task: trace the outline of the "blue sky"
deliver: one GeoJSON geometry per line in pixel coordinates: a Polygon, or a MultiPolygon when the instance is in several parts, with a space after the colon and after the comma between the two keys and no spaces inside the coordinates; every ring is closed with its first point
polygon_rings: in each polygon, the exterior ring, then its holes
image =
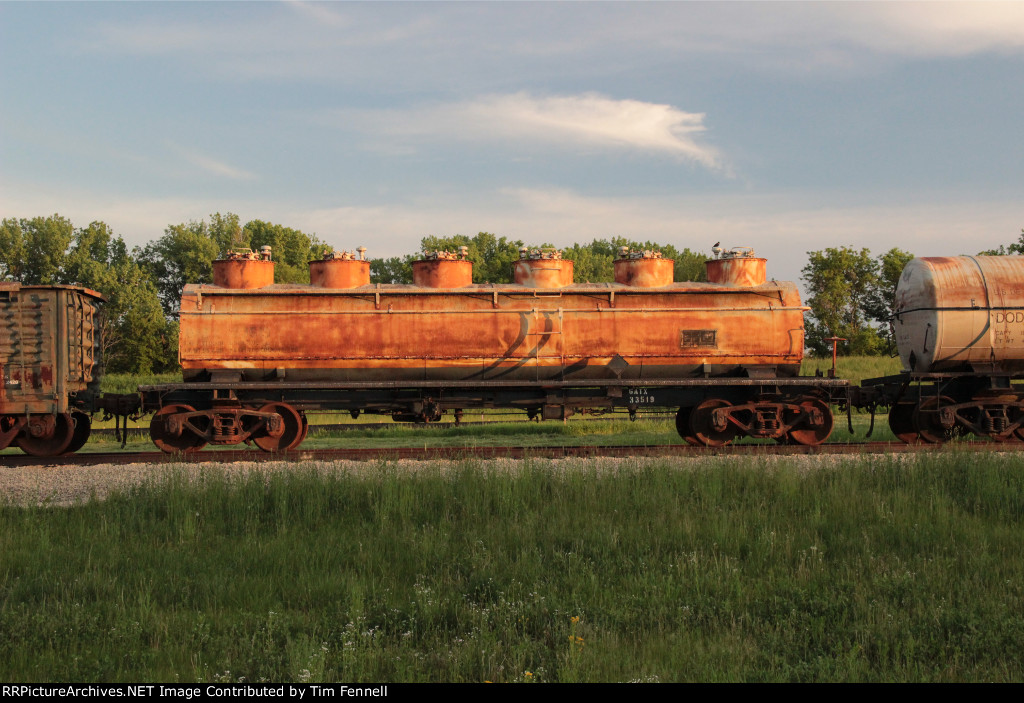
{"type": "Polygon", "coordinates": [[[769,276],[796,280],[810,250],[850,244],[880,254],[894,245],[923,256],[971,253],[1015,240],[1024,226],[1024,3],[245,3],[0,3],[0,216],[23,217],[60,213],[80,226],[102,219],[134,245],[159,237],[167,225],[229,211],[302,229],[343,250],[365,245],[372,257],[412,253],[423,236],[487,231],[532,243],[567,244],[620,235],[708,252],[712,243],[752,247],[769,259],[769,276]]]}

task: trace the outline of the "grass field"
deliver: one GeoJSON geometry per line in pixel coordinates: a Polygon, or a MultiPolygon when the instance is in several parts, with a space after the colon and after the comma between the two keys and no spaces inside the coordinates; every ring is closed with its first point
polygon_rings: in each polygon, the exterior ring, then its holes
{"type": "MultiPolygon", "coordinates": [[[[837,377],[849,380],[853,384],[857,384],[865,378],[875,378],[899,373],[902,365],[898,357],[878,356],[855,356],[853,357],[839,357],[837,361],[837,377]]],[[[804,359],[801,369],[801,375],[812,376],[817,370],[827,375],[832,363],[831,357],[818,359],[809,357],[804,359]]]]}
{"type": "Polygon", "coordinates": [[[507,464],[468,462],[449,467],[378,464],[331,475],[310,467],[240,476],[209,468],[197,479],[176,468],[149,484],[74,508],[0,506],[0,681],[22,681],[702,681],[1020,681],[1024,676],[1024,553],[1020,548],[1024,495],[1020,461],[1011,455],[977,457],[952,450],[927,458],[529,462],[512,472],[507,464]]]}

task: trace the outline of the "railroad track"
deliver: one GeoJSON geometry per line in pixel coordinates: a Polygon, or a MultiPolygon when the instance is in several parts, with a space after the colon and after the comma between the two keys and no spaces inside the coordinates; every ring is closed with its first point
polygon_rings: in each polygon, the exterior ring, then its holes
{"type": "Polygon", "coordinates": [[[517,447],[501,446],[466,447],[433,447],[313,449],[273,453],[250,450],[210,450],[172,455],[157,451],[139,452],[79,453],[65,456],[42,458],[18,454],[0,455],[0,467],[51,466],[84,466],[104,464],[227,463],[243,461],[319,461],[342,460],[372,461],[405,459],[422,460],[442,460],[511,458],[620,457],[684,457],[893,454],[935,452],[951,446],[967,452],[994,452],[1017,451],[1024,449],[1024,444],[978,441],[949,444],[922,444],[910,445],[899,442],[828,443],[816,446],[758,444],[739,444],[713,448],[682,445],[517,447]]]}

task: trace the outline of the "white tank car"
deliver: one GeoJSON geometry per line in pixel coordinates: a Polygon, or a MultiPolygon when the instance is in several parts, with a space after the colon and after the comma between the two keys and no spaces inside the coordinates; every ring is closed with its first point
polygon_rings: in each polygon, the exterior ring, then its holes
{"type": "Polygon", "coordinates": [[[917,373],[964,372],[1024,372],[1024,256],[963,256],[915,258],[907,265],[902,274],[896,292],[893,320],[895,337],[904,369],[917,373]]]}

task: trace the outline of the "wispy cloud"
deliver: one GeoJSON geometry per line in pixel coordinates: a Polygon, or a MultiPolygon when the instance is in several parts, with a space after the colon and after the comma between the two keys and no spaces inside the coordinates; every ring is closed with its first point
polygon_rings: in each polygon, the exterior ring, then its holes
{"type": "Polygon", "coordinates": [[[1024,50],[1024,2],[913,2],[909,3],[877,3],[857,4],[855,8],[845,8],[834,24],[837,33],[868,47],[887,52],[927,56],[959,56],[986,51],[1024,50]]]}
{"type": "Polygon", "coordinates": [[[438,140],[470,140],[497,143],[540,144],[547,148],[589,148],[607,150],[634,150],[667,155],[718,171],[728,171],[719,150],[699,139],[706,130],[704,113],[687,112],[671,105],[629,100],[619,100],[593,93],[579,95],[539,97],[522,92],[508,95],[491,95],[461,102],[420,106],[399,110],[336,111],[326,116],[325,121],[396,139],[412,141],[438,140]]]}
{"type": "Polygon", "coordinates": [[[349,27],[352,23],[348,17],[334,10],[329,3],[317,2],[307,2],[300,0],[288,0],[284,3],[301,16],[308,18],[318,25],[339,28],[349,27]]]}
{"type": "Polygon", "coordinates": [[[161,55],[233,78],[298,78],[345,81],[353,65],[393,84],[418,85],[424,80],[440,81],[456,74],[476,84],[485,79],[509,81],[514,70],[537,63],[563,72],[568,58],[580,59],[583,69],[614,65],[652,52],[679,60],[709,55],[767,68],[788,68],[799,62],[808,70],[822,70],[887,56],[944,57],[997,51],[1024,52],[1024,2],[781,3],[571,3],[550,5],[470,4],[325,3],[297,2],[229,7],[211,17],[178,9],[159,20],[148,16],[98,21],[81,34],[80,42],[91,51],[133,55],[161,55]]]}
{"type": "Polygon", "coordinates": [[[204,154],[180,147],[174,146],[173,149],[178,152],[181,157],[190,164],[209,174],[234,180],[244,180],[249,181],[258,179],[256,174],[233,166],[204,154]]]}

